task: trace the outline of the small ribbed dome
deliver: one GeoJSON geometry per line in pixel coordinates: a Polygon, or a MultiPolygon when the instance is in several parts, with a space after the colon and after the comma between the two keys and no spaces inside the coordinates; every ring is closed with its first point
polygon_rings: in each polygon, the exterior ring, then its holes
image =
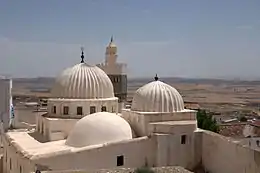
{"type": "Polygon", "coordinates": [[[135,111],[146,112],[175,112],[184,110],[184,102],[182,98],[182,97],[177,90],[169,85],[164,83],[160,81],[154,81],[145,85],[137,90],[133,98],[132,106],[131,110],[135,111]]]}
{"type": "Polygon", "coordinates": [[[130,126],[126,120],[120,117],[120,116],[113,113],[105,112],[99,112],[97,113],[91,114],[79,120],[75,125],[68,137],[65,144],[74,147],[82,147],[92,145],[102,144],[111,142],[115,142],[130,139],[132,139],[132,131],[130,126]]]}
{"type": "Polygon", "coordinates": [[[113,85],[111,81],[105,72],[98,67],[96,66],[91,66],[85,63],[81,63],[72,67],[65,69],[57,78],[51,93],[52,93],[52,97],[59,98],[66,98],[87,99],[106,98],[110,98],[114,97],[113,85]]]}

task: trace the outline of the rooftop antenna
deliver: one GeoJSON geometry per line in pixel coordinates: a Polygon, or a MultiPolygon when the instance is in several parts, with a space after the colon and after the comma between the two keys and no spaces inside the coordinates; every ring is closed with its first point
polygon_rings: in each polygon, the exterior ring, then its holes
{"type": "Polygon", "coordinates": [[[155,77],[154,76],[155,81],[158,81],[159,77],[158,79],[157,73],[155,77]]]}
{"type": "Polygon", "coordinates": [[[84,63],[84,47],[81,47],[81,60],[82,58],[81,63],[84,63]]]}

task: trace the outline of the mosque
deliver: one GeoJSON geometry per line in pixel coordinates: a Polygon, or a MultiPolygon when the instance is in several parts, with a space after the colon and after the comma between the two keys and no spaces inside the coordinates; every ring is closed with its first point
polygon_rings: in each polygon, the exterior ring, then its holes
{"type": "Polygon", "coordinates": [[[151,81],[140,88],[135,92],[131,108],[127,109],[121,104],[126,97],[126,76],[119,73],[123,65],[116,66],[116,54],[117,48],[112,39],[106,50],[106,63],[95,66],[86,63],[83,50],[80,63],[66,69],[58,76],[51,92],[52,96],[48,101],[48,112],[37,117],[36,129],[30,130],[14,130],[6,133],[3,140],[4,150],[2,159],[4,173],[26,173],[38,171],[92,170],[115,168],[117,167],[134,168],[145,166],[152,167],[177,165],[192,170],[200,164],[213,173],[237,173],[246,168],[251,173],[258,172],[260,160],[252,160],[253,156],[246,153],[246,149],[220,135],[197,128],[196,111],[184,108],[183,98],[175,88],[161,81],[157,75],[151,81]],[[119,83],[120,92],[115,93],[115,88],[112,81],[119,83]],[[229,159],[228,163],[224,162],[224,158],[229,159]],[[124,81],[123,85],[119,81],[124,81]],[[237,162],[237,158],[242,159],[237,162]]]}

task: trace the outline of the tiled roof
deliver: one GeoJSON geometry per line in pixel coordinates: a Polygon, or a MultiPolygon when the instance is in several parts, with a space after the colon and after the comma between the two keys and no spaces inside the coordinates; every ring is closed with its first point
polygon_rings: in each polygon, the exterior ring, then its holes
{"type": "Polygon", "coordinates": [[[243,137],[243,130],[246,124],[247,123],[237,123],[233,124],[224,124],[220,125],[220,130],[219,134],[224,135],[222,136],[233,137],[243,137]]]}

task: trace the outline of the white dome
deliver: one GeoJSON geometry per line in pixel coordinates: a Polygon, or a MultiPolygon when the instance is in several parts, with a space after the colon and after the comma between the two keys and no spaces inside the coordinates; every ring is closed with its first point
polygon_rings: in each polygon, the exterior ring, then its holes
{"type": "Polygon", "coordinates": [[[126,120],[115,114],[107,112],[100,112],[92,114],[86,116],[78,121],[69,135],[66,141],[66,145],[72,146],[75,147],[82,147],[91,145],[102,144],[112,142],[120,141],[130,139],[132,139],[132,131],[130,126],[126,120]]]}
{"type": "Polygon", "coordinates": [[[59,98],[67,98],[86,99],[105,98],[109,98],[114,97],[113,85],[111,81],[105,72],[98,67],[96,66],[91,66],[85,63],[81,63],[66,69],[57,77],[56,82],[52,90],[52,97],[59,98]]]}
{"type": "Polygon", "coordinates": [[[133,100],[131,110],[135,111],[146,112],[175,112],[184,110],[184,102],[182,98],[182,97],[177,90],[169,85],[164,83],[160,81],[154,81],[145,85],[137,90],[133,98],[133,100]]]}

